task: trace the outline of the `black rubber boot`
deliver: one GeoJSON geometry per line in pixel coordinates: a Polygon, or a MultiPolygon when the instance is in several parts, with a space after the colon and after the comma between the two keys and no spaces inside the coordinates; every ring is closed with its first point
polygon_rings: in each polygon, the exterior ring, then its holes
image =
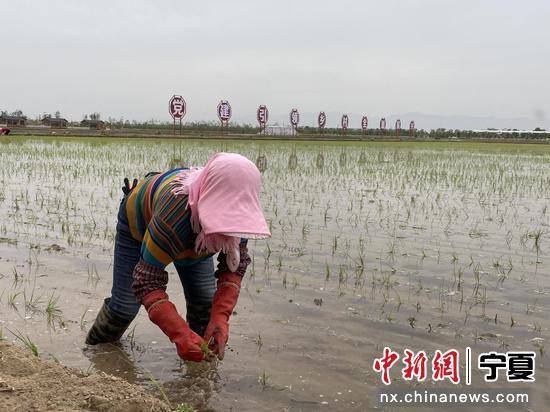
{"type": "Polygon", "coordinates": [[[93,345],[118,341],[130,324],[131,321],[126,320],[117,315],[109,309],[108,304],[111,298],[106,298],[99,312],[93,325],[89,331],[86,338],[86,344],[93,345]]]}
{"type": "Polygon", "coordinates": [[[208,325],[210,318],[211,308],[211,304],[202,305],[196,304],[191,304],[187,303],[186,305],[187,309],[186,318],[189,325],[190,329],[202,337],[204,334],[208,325]]]}

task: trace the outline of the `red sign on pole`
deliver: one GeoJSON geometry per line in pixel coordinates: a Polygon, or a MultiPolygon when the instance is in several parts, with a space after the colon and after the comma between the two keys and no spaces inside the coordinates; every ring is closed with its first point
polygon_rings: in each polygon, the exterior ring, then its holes
{"type": "Polygon", "coordinates": [[[395,125],[395,127],[397,135],[399,135],[401,128],[401,120],[399,119],[397,119],[395,125]]]}
{"type": "Polygon", "coordinates": [[[221,123],[221,131],[222,135],[227,133],[228,131],[228,123],[231,117],[232,113],[232,109],[230,105],[227,100],[221,100],[218,105],[217,108],[217,114],[219,119],[221,123]],[[225,129],[224,131],[224,127],[225,125],[225,129]]]}
{"type": "Polygon", "coordinates": [[[295,132],[297,128],[299,123],[299,113],[297,109],[295,108],[293,108],[290,113],[290,122],[294,130],[295,132]]]}
{"type": "Polygon", "coordinates": [[[349,123],[349,119],[347,114],[343,114],[341,120],[341,126],[345,133],[346,129],[347,130],[349,123]]]}
{"type": "Polygon", "coordinates": [[[386,128],[386,120],[385,118],[381,118],[380,123],[380,128],[381,130],[385,130],[386,128]]]}
{"type": "Polygon", "coordinates": [[[181,136],[182,128],[182,120],[186,113],[186,103],[182,96],[178,95],[173,95],[169,101],[169,112],[173,118],[174,126],[174,135],[176,132],[176,120],[180,121],[179,122],[179,130],[181,136]]]}
{"type": "Polygon", "coordinates": [[[225,122],[227,123],[230,119],[232,114],[232,109],[230,105],[227,100],[221,100],[217,107],[217,113],[218,117],[222,123],[225,122]]]}
{"type": "Polygon", "coordinates": [[[264,105],[260,105],[257,111],[257,119],[259,123],[261,128],[265,127],[268,121],[269,113],[267,107],[264,105]]]}
{"type": "Polygon", "coordinates": [[[363,116],[361,120],[361,126],[364,131],[366,131],[368,128],[368,118],[367,116],[363,116]]]}
{"type": "Polygon", "coordinates": [[[414,133],[415,129],[415,124],[414,120],[410,122],[409,129],[409,133],[411,137],[414,133]]]}
{"type": "Polygon", "coordinates": [[[169,111],[174,120],[181,120],[185,116],[186,112],[186,103],[182,96],[178,95],[173,95],[169,102],[169,111]]]}
{"type": "Polygon", "coordinates": [[[322,111],[321,111],[318,116],[318,124],[320,129],[324,129],[324,128],[326,124],[326,116],[324,112],[322,111]]]}

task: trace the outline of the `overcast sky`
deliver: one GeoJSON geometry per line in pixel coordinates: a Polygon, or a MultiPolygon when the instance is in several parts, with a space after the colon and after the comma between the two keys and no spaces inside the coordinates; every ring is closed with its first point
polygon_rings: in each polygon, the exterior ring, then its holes
{"type": "Polygon", "coordinates": [[[94,1],[74,0],[58,1],[0,0],[2,15],[0,30],[2,40],[1,65],[0,110],[20,110],[33,117],[43,112],[59,112],[71,120],[79,120],[84,113],[101,112],[102,118],[149,119],[170,120],[166,105],[171,94],[182,94],[188,103],[187,121],[216,119],[215,108],[221,98],[230,100],[235,118],[254,120],[258,104],[266,104],[272,114],[287,113],[294,106],[302,112],[354,112],[374,116],[413,112],[440,115],[492,116],[501,118],[534,117],[550,128],[550,1],[546,0],[365,0],[311,1],[307,0],[247,1],[196,1],[172,0],[94,1]]]}

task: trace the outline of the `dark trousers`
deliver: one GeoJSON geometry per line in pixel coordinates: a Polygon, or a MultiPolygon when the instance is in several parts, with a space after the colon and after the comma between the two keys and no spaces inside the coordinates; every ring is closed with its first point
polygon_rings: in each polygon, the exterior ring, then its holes
{"type": "MultiPolygon", "coordinates": [[[[131,322],[139,311],[140,305],[133,293],[131,286],[133,281],[133,270],[139,261],[141,252],[141,242],[137,241],[132,237],[128,224],[128,219],[126,211],[126,202],[124,198],[120,205],[117,224],[115,242],[113,272],[113,284],[111,292],[111,298],[108,304],[109,308],[121,318],[131,322]]],[[[216,280],[214,274],[214,265],[212,256],[198,261],[174,263],[183,288],[186,301],[187,313],[187,320],[192,330],[202,335],[208,323],[212,301],[216,288],[216,280]]]]}

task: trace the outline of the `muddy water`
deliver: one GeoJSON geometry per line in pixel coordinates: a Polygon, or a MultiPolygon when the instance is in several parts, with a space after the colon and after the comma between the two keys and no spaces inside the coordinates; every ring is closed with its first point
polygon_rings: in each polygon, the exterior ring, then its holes
{"type": "MultiPolygon", "coordinates": [[[[525,350],[537,353],[535,384],[484,383],[482,372],[474,370],[473,386],[502,389],[514,387],[530,388],[535,399],[529,410],[549,411],[550,398],[547,392],[550,291],[550,150],[549,146],[404,143],[385,144],[379,143],[247,143],[227,141],[191,141],[32,139],[13,138],[0,144],[0,326],[4,337],[16,341],[12,332],[28,336],[45,356],[82,369],[105,371],[144,385],[173,403],[188,402],[202,410],[229,411],[289,410],[296,411],[376,409],[376,393],[383,385],[371,366],[386,345],[401,353],[404,349],[433,351],[472,347],[474,355],[489,351],[525,350]],[[82,341],[104,297],[109,296],[114,228],[122,178],[166,169],[171,164],[200,165],[218,150],[239,152],[264,165],[262,201],[274,238],[250,243],[253,258],[232,324],[227,359],[214,365],[189,365],[179,361],[171,344],[142,312],[119,345],[86,348],[82,341]],[[56,303],[49,322],[45,312],[49,299],[56,303]]],[[[183,294],[173,267],[169,267],[169,293],[182,313],[185,307],[183,294]]],[[[393,388],[410,386],[399,377],[399,369],[392,369],[393,388]]],[[[417,387],[423,389],[439,386],[429,380],[417,387]]]]}

